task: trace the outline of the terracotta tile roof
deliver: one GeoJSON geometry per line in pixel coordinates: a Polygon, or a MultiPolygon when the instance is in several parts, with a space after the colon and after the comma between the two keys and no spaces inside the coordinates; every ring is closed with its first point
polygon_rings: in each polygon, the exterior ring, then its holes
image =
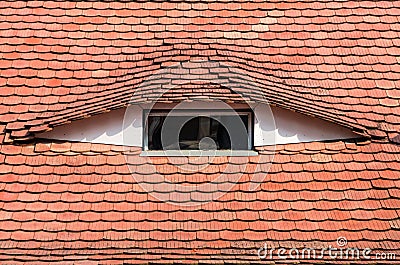
{"type": "MultiPolygon", "coordinates": [[[[108,145],[61,142],[38,142],[27,146],[3,145],[0,151],[1,161],[0,224],[0,233],[2,253],[0,260],[4,262],[22,262],[55,260],[76,262],[82,259],[110,264],[110,260],[117,259],[117,263],[133,260],[140,262],[182,260],[189,263],[212,259],[223,261],[258,261],[254,251],[266,241],[277,246],[287,244],[305,244],[311,240],[322,245],[333,245],[338,237],[345,236],[350,247],[368,248],[400,254],[400,232],[398,228],[400,195],[399,172],[400,147],[391,143],[350,142],[310,143],[278,146],[276,158],[266,179],[256,191],[249,193],[247,173],[252,174],[251,167],[240,167],[244,174],[234,189],[215,201],[201,206],[183,207],[161,202],[144,192],[129,172],[120,147],[108,145]]],[[[153,162],[165,177],[175,177],[175,181],[189,184],[207,182],[210,174],[180,172],[164,158],[154,158],[153,162]]],[[[146,161],[138,156],[130,161],[137,163],[137,174],[146,174],[146,181],[153,181],[152,172],[146,172],[146,161]]],[[[208,172],[214,171],[217,176],[226,160],[222,159],[209,165],[208,172]]],[[[238,167],[253,158],[238,158],[235,162],[238,167]]],[[[266,151],[260,149],[260,157],[266,151]]],[[[182,163],[193,163],[186,159],[182,163]]]]}
{"type": "MultiPolygon", "coordinates": [[[[142,190],[129,172],[120,147],[96,144],[59,142],[40,142],[26,146],[3,145],[0,151],[2,163],[0,167],[2,190],[0,194],[1,212],[0,233],[2,253],[0,260],[5,263],[10,262],[37,260],[45,262],[50,260],[77,261],[83,258],[108,264],[114,258],[120,262],[132,260],[143,262],[155,261],[161,258],[185,260],[190,263],[213,259],[227,261],[233,257],[238,261],[258,261],[254,251],[267,241],[272,244],[303,244],[311,240],[320,244],[333,245],[339,235],[346,237],[350,247],[368,248],[400,254],[399,206],[400,200],[400,146],[388,143],[361,143],[343,142],[298,144],[278,146],[276,158],[266,179],[256,191],[249,193],[247,173],[252,174],[251,167],[244,170],[244,174],[234,189],[215,201],[201,206],[183,207],[159,201],[142,190]]],[[[175,177],[176,181],[191,184],[209,181],[209,175],[189,172],[182,173],[165,158],[154,158],[154,164],[167,177],[175,177]]],[[[148,182],[154,181],[152,172],[146,172],[146,161],[138,156],[131,160],[138,165],[136,174],[146,174],[148,182]]],[[[219,173],[222,160],[211,164],[207,170],[219,173]]],[[[234,162],[238,165],[247,163],[249,158],[239,158],[234,162]]],[[[190,164],[190,159],[182,162],[190,164]]]]}
{"type": "MultiPolygon", "coordinates": [[[[295,4],[283,1],[246,1],[202,3],[192,2],[184,3],[120,2],[3,1],[1,5],[0,42],[1,47],[0,82],[2,122],[6,124],[7,139],[24,139],[34,132],[46,130],[54,126],[101,112],[126,105],[132,90],[146,77],[163,67],[179,62],[204,59],[220,62],[239,67],[255,78],[263,93],[270,103],[331,121],[375,137],[393,138],[397,136],[400,128],[399,87],[400,80],[398,15],[400,8],[395,1],[383,1],[299,2],[295,4]]],[[[210,78],[219,79],[219,75],[210,78]]]]}
{"type": "MultiPolygon", "coordinates": [[[[400,105],[399,29],[400,3],[396,1],[256,1],[170,2],[0,1],[0,188],[0,262],[6,264],[24,263],[43,264],[51,262],[92,264],[172,262],[193,263],[211,263],[260,262],[256,252],[266,241],[275,246],[291,244],[305,245],[312,242],[320,246],[334,245],[338,236],[346,237],[350,246],[400,254],[400,146],[400,105]],[[233,189],[214,202],[196,207],[180,207],[157,200],[146,193],[133,178],[123,157],[124,148],[110,145],[34,140],[21,144],[16,140],[25,140],[34,134],[71,121],[126,106],[132,94],[145,79],[164,67],[190,60],[211,60],[236,67],[255,79],[259,90],[246,90],[239,96],[212,81],[230,77],[230,73],[215,71],[207,76],[208,84],[186,84],[165,97],[168,102],[196,96],[234,101],[246,96],[256,101],[263,96],[272,104],[340,124],[366,136],[365,140],[322,142],[278,146],[275,159],[265,180],[256,191],[249,191],[250,177],[257,168],[259,159],[271,151],[261,147],[257,158],[236,159],[230,174],[245,173],[233,189]]],[[[219,158],[202,173],[182,172],[163,158],[152,158],[158,172],[186,185],[205,182],[229,165],[227,158],[219,158]]],[[[136,173],[151,181],[155,175],[137,151],[130,162],[136,173]]],[[[180,164],[198,167],[202,163],[183,157],[180,164]]],[[[149,89],[149,94],[137,100],[147,101],[154,93],[149,89]]],[[[380,263],[393,264],[400,261],[387,260],[380,263]]],[[[201,197],[203,190],[194,195],[201,197]]]]}

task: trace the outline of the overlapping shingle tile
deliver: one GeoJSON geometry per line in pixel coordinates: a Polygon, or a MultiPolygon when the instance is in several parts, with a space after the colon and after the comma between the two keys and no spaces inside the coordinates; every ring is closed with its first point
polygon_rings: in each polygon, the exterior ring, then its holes
{"type": "Polygon", "coordinates": [[[6,124],[7,141],[29,137],[34,132],[46,130],[65,122],[126,105],[133,90],[142,80],[156,71],[171,64],[200,59],[221,62],[237,67],[256,79],[258,85],[270,103],[332,121],[372,136],[393,139],[387,135],[399,132],[399,95],[398,90],[400,73],[398,40],[399,34],[398,22],[399,6],[394,1],[376,1],[312,2],[303,1],[292,3],[279,1],[198,2],[104,2],[4,1],[0,12],[1,46],[0,80],[2,99],[2,122],[6,124]],[[297,103],[291,105],[291,98],[297,98],[297,103]]]}
{"type": "MultiPolygon", "coordinates": [[[[171,2],[130,2],[0,1],[0,140],[3,144],[0,150],[0,233],[1,263],[47,264],[51,262],[81,264],[162,263],[260,262],[256,252],[266,241],[275,245],[316,243],[324,246],[333,245],[339,236],[346,237],[350,246],[400,254],[399,240],[400,164],[399,132],[400,128],[399,3],[395,1],[256,1],[171,2]],[[184,69],[189,60],[215,61],[231,66],[254,79],[255,89],[240,79],[236,84],[247,89],[231,89],[214,80],[232,78],[232,72],[210,67],[201,84],[188,82],[164,95],[167,103],[189,98],[201,100],[216,99],[232,102],[268,100],[272,104],[340,124],[366,136],[367,140],[323,142],[277,146],[277,153],[271,168],[259,165],[259,158],[271,154],[269,147],[259,147],[259,157],[231,159],[217,158],[202,172],[195,173],[177,168],[166,158],[151,158],[152,167],[140,155],[140,150],[132,150],[131,168],[147,182],[154,183],[156,171],[178,183],[192,185],[206,182],[232,164],[229,175],[244,173],[234,188],[215,201],[198,207],[181,207],[160,201],[145,192],[132,176],[123,155],[125,149],[119,146],[83,143],[32,141],[21,146],[14,141],[31,139],[34,134],[71,121],[126,106],[132,95],[146,78],[171,65],[180,64],[184,69]],[[256,191],[248,191],[251,174],[268,170],[269,174],[256,191]]],[[[175,158],[174,163],[195,168],[209,162],[188,158],[175,158]]],[[[157,92],[149,85],[145,95],[134,99],[146,103],[157,92]]],[[[180,199],[201,200],[205,192],[200,190],[191,197],[183,193],[180,199]]],[[[399,260],[381,261],[392,265],[399,260]]]]}
{"type": "MultiPolygon", "coordinates": [[[[145,262],[155,261],[162,257],[169,259],[184,259],[189,263],[216,258],[224,262],[234,258],[243,261],[258,261],[254,251],[266,241],[280,245],[289,242],[301,244],[311,240],[326,244],[333,244],[338,236],[345,236],[351,246],[400,253],[398,242],[400,235],[395,223],[400,219],[397,207],[400,201],[399,167],[400,147],[389,143],[358,143],[350,142],[312,143],[278,146],[275,160],[266,179],[256,191],[251,192],[245,188],[248,180],[245,174],[231,190],[218,200],[202,206],[182,207],[159,201],[142,190],[127,168],[123,152],[119,147],[96,144],[59,142],[39,142],[31,146],[2,145],[0,153],[4,158],[0,166],[2,174],[0,200],[2,206],[0,228],[3,253],[0,259],[4,262],[22,262],[56,260],[78,262],[83,255],[87,261],[110,263],[114,258],[119,263],[130,260],[145,262]]],[[[177,183],[193,184],[209,181],[209,174],[181,172],[165,158],[154,158],[152,162],[167,178],[174,176],[177,183]]],[[[216,177],[226,162],[223,158],[218,158],[208,166],[214,168],[216,177]]],[[[149,161],[139,157],[129,160],[137,163],[137,173],[144,174],[143,169],[149,161]]],[[[253,158],[236,158],[235,164],[246,163],[253,158]]],[[[151,172],[144,181],[155,182],[151,172]]],[[[183,164],[192,162],[187,158],[182,160],[183,164]]],[[[263,156],[263,147],[258,151],[263,156]]]]}

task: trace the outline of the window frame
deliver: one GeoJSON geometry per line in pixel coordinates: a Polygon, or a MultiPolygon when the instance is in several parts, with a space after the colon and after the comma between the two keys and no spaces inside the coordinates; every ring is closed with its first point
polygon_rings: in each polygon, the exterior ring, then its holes
{"type": "Polygon", "coordinates": [[[212,152],[226,153],[229,152],[234,152],[238,154],[243,153],[250,152],[254,151],[254,112],[250,109],[188,109],[184,109],[174,110],[174,112],[170,114],[171,109],[143,109],[142,121],[143,126],[142,149],[147,154],[148,152],[161,153],[159,152],[175,153],[181,151],[185,152],[194,153],[200,150],[149,150],[148,145],[148,125],[149,125],[147,121],[149,116],[165,116],[169,115],[178,116],[192,116],[194,118],[202,115],[199,114],[206,114],[203,116],[209,117],[227,115],[225,116],[232,115],[234,110],[236,112],[233,114],[242,115],[248,115],[248,120],[247,128],[248,132],[247,134],[248,150],[217,150],[212,152]]]}

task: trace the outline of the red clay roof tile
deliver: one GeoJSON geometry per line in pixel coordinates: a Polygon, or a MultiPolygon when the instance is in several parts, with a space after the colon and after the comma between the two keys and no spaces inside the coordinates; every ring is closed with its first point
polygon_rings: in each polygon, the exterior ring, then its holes
{"type": "MultiPolygon", "coordinates": [[[[3,263],[64,261],[76,263],[94,262],[106,264],[128,262],[148,263],[161,259],[197,263],[217,257],[221,261],[260,261],[254,253],[264,241],[279,244],[285,241],[301,244],[314,240],[333,245],[339,236],[346,236],[351,245],[400,253],[398,228],[400,188],[399,143],[400,116],[398,27],[399,4],[391,1],[298,2],[294,3],[257,1],[224,3],[90,2],[17,1],[2,3],[0,30],[1,59],[0,66],[1,122],[0,183],[0,237],[3,241],[0,259],[3,263]],[[153,158],[156,169],[135,153],[133,172],[145,175],[145,180],[152,180],[156,170],[163,173],[166,178],[190,184],[206,181],[224,171],[231,162],[231,178],[240,172],[247,172],[234,188],[221,198],[200,207],[182,208],[158,201],[140,188],[125,165],[122,147],[97,144],[58,142],[43,143],[38,140],[23,146],[5,143],[72,121],[126,105],[130,97],[125,95],[140,85],[143,78],[165,66],[194,59],[208,59],[236,65],[258,80],[263,95],[278,106],[334,122],[382,141],[311,143],[277,146],[277,153],[269,174],[256,191],[248,192],[249,182],[260,161],[258,157],[236,159],[218,158],[201,173],[178,170],[165,159],[153,158]]],[[[199,99],[221,98],[228,101],[241,101],[240,97],[221,87],[188,86],[169,94],[167,100],[177,101],[195,96],[199,99]]],[[[178,157],[177,163],[195,168],[208,162],[178,157]]],[[[219,69],[211,69],[206,79],[226,78],[232,74],[219,69]]],[[[195,193],[179,193],[181,199],[202,199],[206,191],[200,190],[195,193]]],[[[264,149],[259,155],[268,155],[264,149]]]]}
{"type": "MultiPolygon", "coordinates": [[[[200,13],[209,8],[207,4],[200,11],[185,11],[185,14],[192,12],[194,17],[189,16],[188,20],[193,19],[193,22],[199,25],[195,28],[191,25],[187,25],[180,17],[168,18],[168,14],[170,15],[176,13],[183,14],[183,11],[173,9],[169,10],[160,9],[160,6],[147,12],[153,15],[149,17],[143,16],[143,9],[138,14],[138,7],[129,6],[129,3],[121,4],[120,8],[112,11],[113,15],[111,18],[103,9],[100,13],[90,7],[84,10],[77,8],[64,10],[57,8],[50,9],[53,15],[60,15],[65,22],[62,27],[56,28],[62,24],[57,24],[57,20],[51,20],[53,16],[46,16],[50,23],[40,27],[50,31],[56,38],[51,39],[44,35],[38,35],[38,37],[33,37],[29,36],[26,40],[33,42],[28,45],[23,46],[27,48],[32,47],[32,49],[23,50],[19,48],[18,53],[22,53],[25,57],[34,51],[40,52],[37,56],[42,60],[36,60],[32,63],[32,67],[45,70],[37,73],[39,79],[32,79],[27,80],[27,86],[32,82],[37,82],[33,85],[49,86],[54,88],[58,87],[61,89],[54,89],[53,93],[58,96],[65,95],[70,89],[64,90],[59,86],[66,85],[80,84],[75,80],[70,79],[64,81],[57,79],[45,80],[59,74],[62,79],[67,77],[62,73],[68,73],[64,70],[70,62],[66,62],[65,66],[57,67],[58,71],[51,72],[54,65],[54,54],[49,53],[49,51],[39,50],[46,46],[40,46],[38,42],[53,46],[51,52],[64,52],[63,57],[56,57],[65,60],[70,60],[73,58],[79,58],[79,61],[86,64],[85,68],[93,71],[94,77],[104,69],[112,69],[116,67],[115,63],[104,61],[112,57],[108,56],[101,59],[101,66],[94,64],[89,59],[88,54],[91,54],[86,47],[93,44],[107,46],[109,41],[120,36],[121,39],[125,38],[124,32],[126,25],[132,25],[132,29],[135,29],[142,40],[136,39],[134,44],[130,38],[131,43],[128,46],[124,41],[119,40],[119,46],[123,49],[134,46],[143,47],[141,50],[132,51],[136,56],[138,52],[156,52],[147,58],[154,58],[154,61],[161,59],[157,54],[157,50],[165,50],[166,46],[159,46],[163,42],[156,43],[154,39],[155,33],[160,34],[158,31],[164,31],[160,36],[164,39],[165,44],[172,43],[176,43],[175,48],[181,49],[185,52],[184,47],[177,45],[181,42],[190,42],[195,49],[191,49],[190,45],[186,45],[190,49],[192,54],[202,54],[203,50],[197,50],[196,42],[202,39],[207,43],[208,41],[207,36],[219,33],[216,29],[220,30],[219,38],[235,38],[234,43],[239,46],[231,45],[227,48],[220,45],[213,48],[219,47],[219,49],[233,49],[248,42],[244,38],[256,38],[257,33],[260,40],[249,42],[254,46],[246,50],[248,54],[255,52],[258,48],[266,45],[258,45],[257,42],[263,43],[263,37],[270,36],[271,43],[270,47],[275,45],[280,48],[270,55],[278,55],[282,58],[282,52],[278,52],[281,47],[285,47],[287,54],[287,60],[279,61],[280,69],[292,69],[298,72],[291,72],[295,77],[299,71],[304,69],[306,76],[305,82],[310,78],[317,78],[321,85],[334,82],[338,82],[334,89],[330,89],[332,94],[335,95],[337,90],[344,88],[351,88],[350,93],[352,93],[357,86],[350,80],[357,78],[359,82],[359,86],[366,85],[367,89],[377,87],[374,93],[368,93],[364,96],[372,98],[377,97],[376,92],[381,94],[386,90],[388,96],[395,100],[390,104],[395,104],[397,97],[391,95],[396,92],[388,74],[389,70],[382,73],[382,68],[386,65],[393,68],[396,61],[393,59],[396,54],[396,46],[389,46],[395,39],[396,34],[388,23],[392,23],[394,15],[390,12],[397,9],[385,9],[386,13],[379,15],[363,8],[357,9],[357,16],[352,15],[348,9],[332,10],[328,7],[324,6],[320,9],[316,9],[304,3],[296,3],[302,6],[301,10],[287,10],[284,6],[280,6],[283,10],[273,8],[277,4],[263,3],[257,3],[257,10],[244,9],[243,4],[235,3],[240,9],[229,9],[219,10],[212,19],[218,24],[218,28],[208,24],[209,19],[197,17],[200,13]],[[243,24],[236,25],[236,19],[238,23],[246,19],[246,23],[255,24],[260,22],[270,24],[268,28],[269,33],[243,32],[250,30],[243,24]],[[172,38],[172,34],[167,34],[169,30],[173,31],[172,26],[176,27],[179,26],[183,30],[195,31],[194,38],[189,40],[190,34],[185,34],[185,39],[181,39],[177,42],[167,38],[172,38]],[[359,72],[349,68],[356,64],[357,67],[362,66],[366,66],[377,62],[377,57],[372,57],[377,55],[381,64],[376,69],[372,68],[373,71],[366,72],[368,79],[366,80],[362,78],[359,72]],[[302,60],[298,61],[299,57],[291,55],[302,53],[308,54],[310,42],[312,40],[319,51],[313,50],[311,54],[319,54],[319,57],[315,56],[309,61],[302,60]],[[337,71],[346,71],[348,76],[353,76],[350,79],[333,81],[336,79],[329,80],[331,82],[325,82],[319,79],[333,77],[332,73],[337,73],[333,69],[337,71]],[[90,32],[87,36],[92,39],[84,39],[85,35],[80,33],[96,29],[105,29],[110,26],[110,32],[106,32],[111,36],[105,36],[107,39],[98,39],[101,35],[96,32],[90,32]],[[59,44],[53,40],[64,38],[73,41],[76,45],[71,47],[69,50],[64,47],[54,45],[59,44]],[[337,19],[336,23],[341,22],[340,32],[336,24],[332,24],[333,19],[328,19],[328,13],[331,13],[332,18],[337,19]],[[375,45],[375,49],[361,50],[360,45],[375,45]],[[93,13],[100,15],[90,20],[84,16],[93,13]],[[285,63],[290,63],[294,65],[301,63],[301,67],[294,68],[290,65],[286,66],[285,63]],[[343,61],[341,57],[335,56],[331,54],[351,55],[342,58],[349,61],[343,61]],[[384,34],[384,38],[372,35],[377,32],[384,34]],[[156,22],[166,25],[167,26],[159,29],[160,24],[151,24],[156,22]],[[328,39],[311,39],[314,37],[322,38],[324,33],[328,39]],[[290,48],[297,48],[298,44],[303,48],[291,51],[290,48]],[[385,21],[385,24],[372,22],[377,20],[385,21]],[[147,33],[141,31],[140,27],[146,27],[147,33]],[[332,26],[336,30],[335,34],[331,34],[332,26]],[[311,66],[318,62],[320,68],[311,66]],[[376,38],[375,42],[371,43],[370,38],[376,38]],[[370,30],[367,37],[364,33],[367,30],[370,30]],[[295,30],[296,27],[301,27],[301,31],[295,30]],[[127,13],[134,14],[134,16],[126,16],[127,13]],[[383,74],[373,76],[374,72],[383,74]],[[202,36],[198,35],[199,32],[205,32],[202,36]],[[75,17],[75,13],[84,15],[75,17]],[[323,11],[325,16],[318,16],[323,11]],[[371,52],[373,56],[365,56],[371,52]],[[365,57],[370,61],[362,61],[365,57]],[[68,16],[70,15],[74,16],[74,20],[68,16]],[[102,27],[93,27],[95,26],[102,24],[102,27]],[[56,50],[63,47],[66,50],[56,50]],[[295,14],[296,12],[303,15],[300,16],[295,14]],[[240,19],[236,18],[240,12],[240,19]],[[352,35],[352,39],[345,38],[352,35]],[[141,15],[142,19],[135,15],[141,15]],[[369,23],[361,23],[365,20],[369,23]],[[386,49],[380,49],[382,45],[386,49]],[[336,67],[331,69],[334,63],[336,67]],[[277,43],[282,41],[282,45],[277,43]],[[43,83],[39,80],[43,78],[43,83]],[[230,24],[225,23],[229,20],[230,24]],[[304,44],[301,40],[305,39],[304,44]],[[235,16],[231,15],[235,12],[235,16]],[[373,83],[366,84],[371,81],[373,83]],[[71,56],[66,53],[69,52],[71,56]],[[323,62],[327,64],[320,64],[323,62]]],[[[17,60],[9,53],[22,46],[9,46],[4,45],[4,49],[6,62],[4,66],[12,61],[11,67],[17,66],[17,62],[25,63],[25,60],[17,60]],[[9,51],[5,48],[12,49],[9,51]]],[[[115,47],[104,49],[100,47],[89,47],[92,49],[99,48],[101,53],[109,53],[114,56],[120,56],[120,49],[115,47]]],[[[31,28],[38,30],[37,26],[40,26],[40,22],[33,16],[28,18],[32,19],[31,28]]],[[[347,108],[347,106],[338,102],[328,107],[337,110],[347,108]]],[[[311,84],[307,82],[304,83],[301,79],[289,81],[303,87],[311,84]]],[[[12,71],[21,68],[5,69],[1,76],[17,76],[11,72],[7,75],[7,71],[12,71]]],[[[18,36],[16,33],[22,33],[23,29],[11,31],[4,31],[4,37],[6,33],[18,36]]],[[[25,7],[23,9],[15,8],[7,10],[12,14],[14,12],[31,10],[25,7]]],[[[68,78],[89,78],[89,75],[85,76],[71,76],[70,74],[68,78]]],[[[204,55],[216,54],[216,50],[208,50],[204,55]]],[[[20,82],[22,78],[9,78],[10,82],[15,81],[20,82]]],[[[357,97],[366,92],[361,90],[352,96],[357,97]]],[[[379,131],[372,131],[371,134],[378,133],[377,137],[385,135],[379,131]]],[[[22,96],[26,94],[24,91],[17,91],[18,95],[22,96]]],[[[259,56],[259,61],[270,61],[259,56]]],[[[220,41],[223,45],[229,43],[222,39],[220,41]]],[[[59,108],[48,108],[51,110],[57,112],[59,108]]],[[[268,50],[263,49],[263,52],[272,52],[272,49],[268,50]]],[[[17,138],[22,136],[14,133],[13,135],[17,138]]],[[[391,76],[395,76],[395,72],[390,72],[391,76]]],[[[371,125],[376,126],[373,119],[371,125]]],[[[60,98],[60,102],[67,101],[60,98]]],[[[70,118],[73,119],[79,118],[79,116],[70,118]]],[[[374,12],[382,10],[374,9],[374,12]]],[[[380,111],[384,109],[382,104],[380,111]]],[[[352,115],[349,111],[346,115],[352,115]]],[[[19,21],[16,16],[16,20],[11,22],[19,21]]],[[[23,67],[23,65],[18,65],[18,67],[23,67]]],[[[42,92],[46,87],[42,87],[42,92]]],[[[343,112],[341,118],[345,116],[343,112]]],[[[87,83],[92,81],[85,80],[87,83]]],[[[312,114],[319,115],[317,112],[312,114]]],[[[229,44],[233,44],[230,40],[229,44]]],[[[313,93],[310,89],[309,93],[313,93]]],[[[42,127],[41,130],[47,127],[42,127]]],[[[187,57],[180,57],[183,59],[187,57]]],[[[42,122],[46,123],[44,119],[42,122]]],[[[38,9],[33,10],[38,11],[38,9]]],[[[8,84],[13,85],[13,83],[8,84]]]]}

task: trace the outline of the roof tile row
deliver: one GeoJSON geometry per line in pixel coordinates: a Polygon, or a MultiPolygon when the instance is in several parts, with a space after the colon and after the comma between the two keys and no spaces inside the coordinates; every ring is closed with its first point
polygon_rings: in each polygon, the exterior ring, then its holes
{"type": "MultiPolygon", "coordinates": [[[[360,142],[307,143],[278,146],[275,160],[265,180],[255,192],[247,191],[250,176],[244,174],[233,189],[215,201],[201,206],[182,207],[161,202],[149,195],[139,187],[137,182],[123,166],[123,153],[127,151],[116,146],[81,143],[57,142],[40,142],[31,146],[3,145],[0,152],[5,158],[0,168],[8,172],[2,177],[0,236],[5,253],[0,258],[4,261],[26,261],[30,259],[41,260],[48,256],[57,257],[57,251],[63,251],[59,259],[77,261],[76,253],[89,244],[85,251],[87,261],[109,261],[117,255],[120,259],[125,259],[122,254],[129,250],[132,259],[151,260],[156,258],[148,253],[164,252],[170,259],[174,255],[194,262],[210,258],[213,253],[225,261],[231,257],[229,251],[242,251],[236,255],[241,260],[255,260],[253,252],[266,241],[279,245],[284,241],[300,244],[310,240],[316,240],[322,244],[333,244],[338,235],[345,236],[351,246],[388,250],[398,252],[398,241],[400,237],[396,225],[400,217],[397,207],[400,202],[400,184],[398,177],[400,170],[398,163],[399,147],[393,144],[360,142]],[[17,162],[22,158],[43,160],[35,164],[17,162]],[[298,165],[311,168],[310,173],[302,170],[291,174],[298,165]],[[364,171],[366,165],[378,164],[379,170],[364,171]],[[333,162],[338,155],[351,159],[337,164],[333,162]],[[195,248],[191,244],[203,245],[193,257],[190,253],[195,248]],[[110,157],[122,162],[120,167],[109,163],[110,157]],[[327,158],[314,161],[315,156],[327,158]],[[381,162],[375,161],[375,156],[380,158],[381,162]],[[22,257],[12,253],[24,253],[22,257]],[[320,164],[324,167],[315,170],[320,164]],[[54,166],[53,161],[60,161],[54,166]]],[[[189,185],[209,181],[210,175],[186,172],[172,175],[176,183],[185,183],[189,185]]],[[[179,158],[175,161],[171,158],[151,158],[156,166],[174,168],[173,162],[183,165],[195,162],[192,158],[179,158]]],[[[229,164],[229,158],[216,158],[215,165],[219,166],[229,164]]],[[[237,158],[233,163],[249,163],[249,159],[237,158]]],[[[188,199],[197,200],[195,193],[189,195],[188,199]]],[[[150,175],[143,182],[154,182],[150,175]]],[[[135,169],[142,171],[143,165],[135,169]]],[[[138,157],[134,161],[144,161],[138,157]]]]}

